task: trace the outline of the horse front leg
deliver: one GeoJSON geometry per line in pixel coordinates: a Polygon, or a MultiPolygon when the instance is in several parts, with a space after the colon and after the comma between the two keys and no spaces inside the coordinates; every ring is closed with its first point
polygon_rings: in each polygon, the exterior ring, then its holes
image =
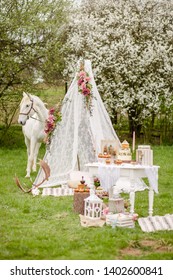
{"type": "Polygon", "coordinates": [[[27,173],[25,177],[30,177],[30,175],[34,161],[34,158],[35,150],[37,142],[35,138],[33,139],[31,139],[30,142],[30,153],[28,159],[27,169],[27,173]]]}
{"type": "Polygon", "coordinates": [[[42,143],[36,143],[35,147],[34,156],[33,164],[32,169],[35,173],[37,169],[37,158],[38,154],[41,144],[42,143]]]}
{"type": "Polygon", "coordinates": [[[27,166],[26,171],[27,173],[25,177],[28,178],[30,177],[30,171],[31,173],[30,166],[29,158],[30,154],[30,141],[25,135],[25,143],[27,150],[27,166]]]}

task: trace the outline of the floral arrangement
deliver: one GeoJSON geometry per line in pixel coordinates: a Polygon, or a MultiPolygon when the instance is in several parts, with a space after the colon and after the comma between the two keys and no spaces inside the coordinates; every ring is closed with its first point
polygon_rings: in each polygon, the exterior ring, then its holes
{"type": "Polygon", "coordinates": [[[88,73],[84,71],[84,66],[85,65],[81,64],[79,73],[77,75],[78,83],[78,87],[79,93],[81,93],[85,98],[85,102],[87,109],[89,109],[91,115],[92,111],[92,96],[93,98],[92,89],[92,84],[90,82],[91,78],[90,78],[88,73]]]}
{"type": "Polygon", "coordinates": [[[98,177],[94,177],[94,185],[96,188],[100,186],[100,181],[98,177]]]}
{"type": "Polygon", "coordinates": [[[61,114],[59,110],[54,108],[51,108],[49,111],[48,115],[48,119],[46,120],[45,127],[44,132],[45,130],[46,136],[44,140],[44,142],[48,145],[50,145],[51,141],[52,135],[56,127],[56,124],[61,121],[61,114]]]}

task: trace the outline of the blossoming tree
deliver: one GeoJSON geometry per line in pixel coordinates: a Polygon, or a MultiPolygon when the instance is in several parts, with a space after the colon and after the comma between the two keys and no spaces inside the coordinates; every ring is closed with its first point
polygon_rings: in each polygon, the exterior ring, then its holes
{"type": "Polygon", "coordinates": [[[110,115],[115,123],[118,115],[119,123],[123,114],[128,116],[130,131],[136,130],[139,136],[142,127],[144,129],[152,125],[157,117],[161,117],[165,121],[168,115],[167,123],[171,124],[173,117],[171,114],[173,105],[172,88],[173,90],[173,43],[172,39],[173,33],[173,1],[139,0],[100,0],[98,6],[98,1],[92,0],[86,0],[81,2],[77,10],[73,15],[70,22],[68,40],[65,46],[64,51],[68,50],[67,56],[68,72],[72,71],[72,67],[80,56],[91,59],[95,73],[95,78],[110,115]]]}

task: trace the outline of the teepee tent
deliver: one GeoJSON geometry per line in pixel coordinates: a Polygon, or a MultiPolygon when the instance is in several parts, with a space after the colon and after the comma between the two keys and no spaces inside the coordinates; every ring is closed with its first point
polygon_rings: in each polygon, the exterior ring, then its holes
{"type": "MultiPolygon", "coordinates": [[[[120,146],[120,142],[114,130],[109,116],[105,108],[96,86],[92,70],[91,63],[89,60],[84,60],[84,71],[90,76],[90,83],[92,86],[92,115],[84,102],[85,98],[79,91],[78,84],[78,72],[80,68],[80,61],[78,62],[76,75],[75,76],[64,99],[61,113],[63,118],[54,131],[50,147],[46,152],[44,159],[50,167],[50,175],[49,180],[43,183],[40,187],[45,187],[56,186],[70,179],[69,176],[72,171],[77,170],[87,171],[85,164],[97,161],[97,156],[101,151],[101,141],[109,139],[116,141],[116,147],[118,151],[120,146]]],[[[40,169],[34,183],[37,183],[41,181],[44,175],[41,169],[40,169]]]]}

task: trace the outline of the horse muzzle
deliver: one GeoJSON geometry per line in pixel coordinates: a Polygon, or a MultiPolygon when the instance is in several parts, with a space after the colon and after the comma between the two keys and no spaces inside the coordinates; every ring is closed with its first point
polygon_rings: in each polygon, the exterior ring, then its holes
{"type": "Polygon", "coordinates": [[[18,120],[18,123],[23,126],[24,125],[26,124],[26,121],[18,120]]]}

